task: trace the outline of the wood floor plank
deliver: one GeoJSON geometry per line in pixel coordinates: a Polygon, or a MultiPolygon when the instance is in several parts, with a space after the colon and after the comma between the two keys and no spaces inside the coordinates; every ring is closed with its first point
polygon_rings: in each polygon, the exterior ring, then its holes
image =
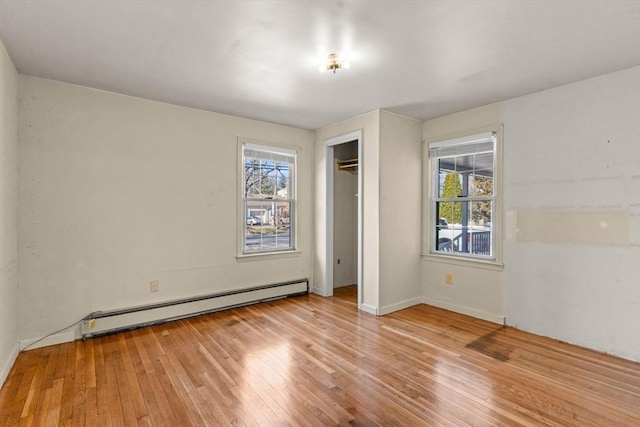
{"type": "Polygon", "coordinates": [[[121,359],[121,355],[117,343],[118,335],[107,336],[103,344],[103,350],[105,365],[105,382],[107,406],[109,417],[113,425],[131,425],[131,420],[126,419],[127,414],[126,409],[129,404],[128,391],[124,386],[121,391],[118,378],[119,372],[119,363],[121,359]]]}
{"type": "Polygon", "coordinates": [[[68,348],[62,379],[64,380],[60,404],[59,425],[69,425],[71,422],[75,400],[76,376],[83,376],[83,370],[78,368],[76,361],[79,356],[77,349],[79,342],[74,342],[66,344],[68,348]]]}
{"type": "Polygon", "coordinates": [[[140,332],[140,329],[132,332],[128,343],[134,346],[131,350],[132,354],[139,356],[133,362],[134,369],[139,382],[140,392],[144,399],[145,405],[148,410],[149,422],[150,425],[175,424],[175,417],[171,408],[171,405],[156,377],[156,373],[140,332]]]}
{"type": "Polygon", "coordinates": [[[337,288],[332,299],[312,295],[273,301],[113,335],[32,350],[19,355],[0,394],[0,426],[214,426],[434,425],[443,426],[482,425],[567,426],[640,426],[640,364],[422,304],[380,318],[357,310],[356,287],[337,288]]]}
{"type": "Polygon", "coordinates": [[[118,343],[120,351],[122,355],[122,366],[124,377],[122,382],[118,387],[124,387],[130,391],[130,397],[135,418],[138,419],[145,418],[148,414],[146,403],[140,387],[138,374],[135,369],[133,359],[136,359],[138,354],[135,350],[135,346],[131,338],[130,334],[120,334],[118,337],[118,343]],[[131,346],[127,345],[131,342],[131,346]]]}
{"type": "Polygon", "coordinates": [[[98,397],[97,386],[86,388],[84,401],[79,403],[75,408],[83,408],[76,411],[82,410],[81,415],[82,416],[76,417],[74,412],[73,424],[78,425],[85,425],[89,427],[98,426],[99,413],[98,406],[98,397]],[[84,416],[84,420],[78,419],[84,416]]]}
{"type": "Polygon", "coordinates": [[[60,414],[62,402],[63,389],[65,380],[62,378],[56,378],[54,381],[51,389],[49,406],[46,412],[46,417],[45,426],[49,427],[56,426],[60,424],[60,414]]]}
{"type": "Polygon", "coordinates": [[[9,425],[18,423],[22,416],[24,405],[22,400],[29,397],[31,389],[27,390],[25,388],[30,387],[32,381],[30,377],[24,372],[19,373],[13,368],[0,394],[0,399],[10,404],[0,407],[0,425],[9,425]],[[24,395],[23,399],[18,395],[24,395]]]}

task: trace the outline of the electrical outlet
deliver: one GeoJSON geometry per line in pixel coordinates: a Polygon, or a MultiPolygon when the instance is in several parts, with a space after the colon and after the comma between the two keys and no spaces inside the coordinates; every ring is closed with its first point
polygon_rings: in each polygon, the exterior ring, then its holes
{"type": "Polygon", "coordinates": [[[453,273],[446,273],[446,284],[451,285],[453,285],[453,273]]]}
{"type": "Polygon", "coordinates": [[[158,280],[154,280],[150,282],[150,292],[159,292],[159,282],[158,280]]]}

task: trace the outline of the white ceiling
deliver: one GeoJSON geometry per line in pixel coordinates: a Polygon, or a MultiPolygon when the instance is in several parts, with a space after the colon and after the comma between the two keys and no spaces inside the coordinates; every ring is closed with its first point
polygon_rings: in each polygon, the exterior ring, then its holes
{"type": "Polygon", "coordinates": [[[66,0],[44,1],[0,0],[0,36],[18,70],[22,73],[165,102],[309,129],[315,129],[380,107],[423,120],[530,93],[640,64],[640,0],[434,1],[202,1],[66,0]],[[333,51],[350,60],[352,67],[334,74],[318,72],[318,66],[333,51]]]}

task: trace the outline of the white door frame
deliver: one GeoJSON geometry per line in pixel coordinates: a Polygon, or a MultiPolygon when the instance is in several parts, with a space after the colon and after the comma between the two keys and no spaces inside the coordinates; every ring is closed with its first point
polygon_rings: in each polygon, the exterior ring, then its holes
{"type": "Polygon", "coordinates": [[[358,147],[358,175],[357,214],[358,218],[357,223],[357,278],[358,300],[358,309],[361,309],[362,301],[362,261],[363,257],[362,248],[363,213],[362,209],[363,201],[363,155],[362,130],[358,130],[349,133],[329,138],[324,141],[325,147],[326,171],[326,201],[325,205],[326,231],[326,254],[325,279],[323,293],[326,296],[333,296],[333,275],[334,233],[334,171],[335,167],[334,146],[353,141],[357,141],[358,147]]]}

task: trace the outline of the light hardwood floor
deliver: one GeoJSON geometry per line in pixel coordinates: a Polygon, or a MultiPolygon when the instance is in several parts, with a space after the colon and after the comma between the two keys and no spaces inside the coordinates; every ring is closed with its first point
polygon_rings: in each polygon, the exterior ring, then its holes
{"type": "Polygon", "coordinates": [[[20,354],[0,394],[0,426],[54,425],[105,426],[135,425],[178,426],[205,425],[404,425],[563,425],[640,426],[640,365],[587,350],[425,305],[417,306],[379,318],[355,310],[355,287],[337,289],[333,299],[310,295],[251,306],[100,338],[37,349],[20,354]]]}

